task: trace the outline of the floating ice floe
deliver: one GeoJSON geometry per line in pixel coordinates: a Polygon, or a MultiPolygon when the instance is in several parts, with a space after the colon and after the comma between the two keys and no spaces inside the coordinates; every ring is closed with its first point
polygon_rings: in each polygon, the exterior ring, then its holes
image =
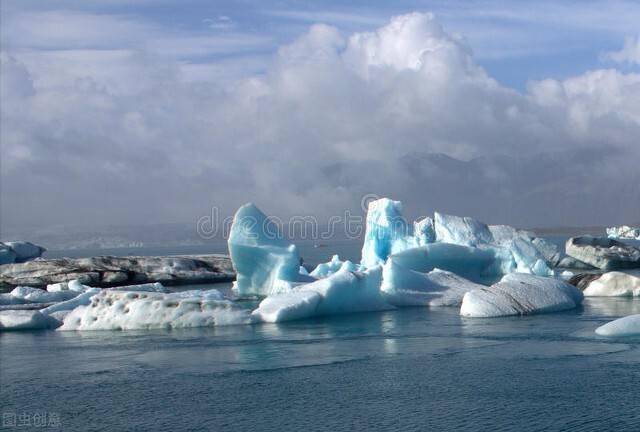
{"type": "Polygon", "coordinates": [[[460,315],[468,317],[494,317],[562,311],[575,308],[582,303],[583,295],[577,288],[559,279],[548,278],[531,275],[513,273],[505,276],[496,284],[471,291],[464,295],[460,311],[460,315]]]}
{"type": "Polygon", "coordinates": [[[237,274],[234,288],[239,295],[268,295],[280,292],[286,292],[296,285],[314,280],[310,275],[300,274],[301,258],[295,245],[287,243],[279,237],[278,227],[270,220],[254,204],[250,203],[241,207],[235,214],[228,241],[230,255],[237,274]]]}
{"type": "Polygon", "coordinates": [[[264,299],[252,314],[256,321],[268,322],[272,323],[321,316],[369,311],[375,311],[393,309],[384,299],[380,291],[382,269],[378,266],[362,272],[354,272],[342,269],[326,278],[307,284],[296,287],[287,293],[272,295],[264,299]]]}
{"type": "Polygon", "coordinates": [[[13,289],[9,294],[20,303],[52,303],[64,301],[71,299],[79,294],[78,292],[69,290],[63,291],[54,291],[52,292],[42,289],[25,286],[21,286],[13,289]]]}
{"type": "Polygon", "coordinates": [[[640,227],[634,227],[623,225],[624,226],[612,227],[606,229],[607,236],[612,239],[631,239],[640,240],[640,227]]]}
{"type": "Polygon", "coordinates": [[[466,292],[483,287],[453,273],[438,269],[431,270],[428,274],[406,268],[396,264],[394,256],[388,258],[383,268],[383,276],[381,291],[386,301],[395,306],[460,306],[463,297],[466,292]]]}
{"type": "Polygon", "coordinates": [[[597,328],[595,331],[598,335],[614,337],[635,336],[640,335],[640,314],[628,316],[612,321],[597,328]]]}
{"type": "Polygon", "coordinates": [[[605,273],[589,283],[583,291],[584,296],[593,297],[601,296],[605,297],[622,296],[640,296],[640,270],[634,271],[626,271],[622,272],[616,271],[605,273]]]}
{"type": "Polygon", "coordinates": [[[211,294],[186,297],[184,293],[167,294],[150,292],[131,292],[108,290],[104,290],[93,297],[88,305],[75,308],[64,318],[64,324],[57,330],[127,330],[161,328],[169,329],[174,328],[206,327],[235,324],[245,324],[251,322],[249,310],[238,308],[229,300],[219,300],[220,296],[211,294]]]}

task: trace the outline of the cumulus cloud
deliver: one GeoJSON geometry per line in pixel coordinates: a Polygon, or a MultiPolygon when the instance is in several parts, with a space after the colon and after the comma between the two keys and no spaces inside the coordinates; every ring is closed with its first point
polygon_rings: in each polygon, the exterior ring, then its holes
{"type": "Polygon", "coordinates": [[[230,213],[243,202],[254,201],[269,211],[284,215],[298,213],[326,216],[359,206],[359,198],[368,192],[404,199],[414,215],[437,209],[527,226],[617,223],[640,218],[637,162],[640,158],[640,75],[602,69],[569,79],[532,82],[524,93],[499,85],[474,59],[470,42],[447,32],[431,14],[414,13],[393,18],[375,31],[344,34],[332,26],[315,25],[290,44],[280,47],[264,73],[223,82],[194,82],[186,78],[182,63],[141,46],[104,50],[77,46],[72,50],[8,49],[2,56],[2,219],[5,224],[114,223],[144,223],[196,219],[215,204],[230,213]]]}

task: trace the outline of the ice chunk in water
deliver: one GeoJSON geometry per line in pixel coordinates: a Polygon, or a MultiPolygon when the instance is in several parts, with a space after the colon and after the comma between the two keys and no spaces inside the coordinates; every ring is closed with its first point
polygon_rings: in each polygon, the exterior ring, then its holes
{"type": "Polygon", "coordinates": [[[269,296],[261,302],[259,306],[252,314],[256,320],[267,322],[279,322],[319,316],[391,309],[394,308],[383,300],[380,290],[382,267],[375,267],[362,272],[354,272],[342,269],[328,277],[309,284],[298,286],[288,293],[269,296]]]}
{"type": "Polygon", "coordinates": [[[640,314],[628,316],[612,321],[597,328],[595,331],[598,335],[614,337],[635,336],[640,335],[640,314]]]}
{"type": "Polygon", "coordinates": [[[51,317],[36,310],[9,310],[5,311],[0,311],[0,331],[31,330],[45,329],[54,328],[60,325],[59,321],[51,317]]]}
{"type": "Polygon", "coordinates": [[[138,329],[204,327],[235,324],[245,324],[250,322],[250,314],[248,310],[239,308],[229,301],[208,299],[201,296],[184,298],[178,295],[149,292],[132,292],[108,290],[104,290],[91,298],[90,305],[77,307],[64,318],[64,323],[58,330],[121,330],[138,329]]]}
{"type": "Polygon", "coordinates": [[[640,296],[640,269],[633,271],[614,271],[605,273],[597,279],[593,281],[584,289],[583,294],[588,297],[595,296],[603,296],[607,297],[616,296],[640,296]]]}
{"type": "Polygon", "coordinates": [[[459,306],[465,293],[474,289],[482,288],[483,286],[472,282],[453,273],[436,268],[428,273],[423,273],[408,269],[395,263],[395,259],[392,255],[387,261],[383,269],[383,279],[381,290],[387,302],[395,306],[459,306]]]}
{"type": "Polygon", "coordinates": [[[531,275],[516,273],[512,273],[503,277],[501,281],[491,286],[471,291],[465,294],[460,311],[461,316],[474,317],[493,317],[552,312],[573,309],[582,303],[583,295],[577,288],[561,280],[531,275]]]}
{"type": "Polygon", "coordinates": [[[253,204],[249,203],[243,206],[236,212],[229,237],[228,244],[230,255],[237,274],[234,288],[239,295],[267,295],[288,290],[295,285],[313,280],[313,278],[300,273],[301,258],[295,245],[286,243],[278,234],[278,227],[270,220],[253,204]]]}

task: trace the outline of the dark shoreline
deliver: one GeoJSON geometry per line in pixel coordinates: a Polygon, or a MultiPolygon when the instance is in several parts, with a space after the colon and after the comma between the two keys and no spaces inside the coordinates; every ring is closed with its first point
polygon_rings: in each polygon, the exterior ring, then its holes
{"type": "Polygon", "coordinates": [[[228,255],[218,254],[209,254],[205,255],[145,256],[100,256],[85,258],[70,258],[40,259],[18,264],[8,264],[0,266],[0,292],[7,292],[18,286],[28,286],[45,289],[47,285],[78,279],[82,283],[94,287],[105,288],[125,285],[158,282],[168,286],[229,282],[235,280],[235,273],[228,255]]]}

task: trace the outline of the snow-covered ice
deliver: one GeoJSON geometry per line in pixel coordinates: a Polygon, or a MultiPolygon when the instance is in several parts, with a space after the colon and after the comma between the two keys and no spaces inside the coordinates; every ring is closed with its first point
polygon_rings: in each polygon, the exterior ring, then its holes
{"type": "Polygon", "coordinates": [[[582,303],[583,295],[577,288],[559,279],[541,277],[527,274],[512,273],[503,277],[501,281],[491,286],[471,291],[465,294],[460,311],[461,316],[472,317],[494,317],[514,315],[520,315],[561,311],[574,308],[582,303]]]}
{"type": "Polygon", "coordinates": [[[584,289],[583,294],[589,297],[594,297],[601,296],[605,297],[622,296],[640,296],[640,269],[633,271],[614,271],[605,273],[597,279],[593,281],[584,289]]]}
{"type": "Polygon", "coordinates": [[[147,292],[132,292],[108,290],[104,290],[98,294],[92,297],[89,305],[77,307],[65,317],[64,323],[58,330],[131,330],[136,329],[205,327],[235,324],[245,324],[250,322],[250,312],[234,305],[231,301],[205,298],[201,296],[193,297],[183,297],[182,293],[170,294],[147,292]]]}
{"type": "Polygon", "coordinates": [[[295,245],[287,243],[278,236],[278,227],[270,220],[254,204],[250,203],[241,207],[235,214],[228,241],[230,255],[237,274],[234,288],[239,295],[267,295],[286,291],[301,283],[312,281],[312,277],[300,273],[301,258],[295,245]]]}
{"type": "Polygon", "coordinates": [[[640,240],[640,227],[634,227],[623,225],[622,226],[606,228],[606,232],[608,237],[614,239],[633,239],[640,240]]]}
{"type": "Polygon", "coordinates": [[[465,293],[472,290],[484,287],[450,272],[438,269],[434,269],[428,273],[424,273],[405,268],[397,264],[393,255],[387,261],[383,268],[383,279],[381,289],[386,301],[395,306],[459,306],[465,293]]]}
{"type": "Polygon", "coordinates": [[[382,270],[379,266],[360,272],[354,272],[342,269],[326,278],[294,288],[288,293],[272,295],[264,299],[252,315],[257,321],[270,322],[280,322],[319,316],[392,309],[393,307],[383,300],[380,289],[382,270]]]}
{"type": "Polygon", "coordinates": [[[640,314],[628,316],[612,321],[597,328],[595,331],[598,335],[614,337],[633,336],[640,335],[640,314]]]}

